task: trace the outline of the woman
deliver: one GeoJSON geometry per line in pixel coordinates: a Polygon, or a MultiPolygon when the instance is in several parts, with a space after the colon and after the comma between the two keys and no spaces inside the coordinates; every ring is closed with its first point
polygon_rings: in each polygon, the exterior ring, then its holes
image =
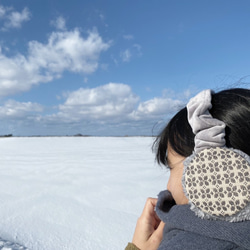
{"type": "Polygon", "coordinates": [[[182,249],[195,250],[199,249],[208,250],[236,249],[241,250],[250,248],[250,134],[250,89],[230,89],[215,93],[210,90],[203,91],[189,101],[186,107],[178,112],[171,120],[155,141],[156,157],[158,163],[166,165],[170,170],[170,176],[167,186],[167,190],[160,192],[158,199],[148,198],[141,216],[138,220],[132,242],[128,244],[126,250],[133,249],[162,249],[182,249]]]}

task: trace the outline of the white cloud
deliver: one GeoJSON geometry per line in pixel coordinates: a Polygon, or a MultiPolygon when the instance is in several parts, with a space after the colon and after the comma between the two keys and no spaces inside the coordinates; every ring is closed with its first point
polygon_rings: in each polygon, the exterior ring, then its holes
{"type": "Polygon", "coordinates": [[[36,114],[37,116],[37,112],[41,112],[43,111],[43,107],[39,104],[30,102],[18,102],[14,100],[7,100],[3,106],[0,106],[0,116],[2,119],[5,118],[9,119],[26,118],[30,115],[33,114],[33,115],[36,114]]]}
{"type": "Polygon", "coordinates": [[[56,113],[47,117],[51,121],[63,123],[94,121],[98,123],[112,124],[115,123],[117,124],[126,122],[130,123],[146,121],[151,125],[152,122],[156,122],[164,117],[166,118],[175,113],[184,106],[183,101],[177,99],[165,98],[164,97],[151,99],[147,101],[139,103],[140,98],[132,92],[132,90],[129,85],[118,83],[111,83],[94,88],[81,88],[75,91],[64,94],[65,102],[58,107],[59,111],[56,113]]]}
{"type": "Polygon", "coordinates": [[[52,21],[51,20],[51,25],[55,27],[56,29],[61,30],[66,30],[66,23],[65,19],[61,16],[58,17],[58,18],[52,21]]]}
{"type": "Polygon", "coordinates": [[[194,86],[190,85],[188,89],[187,89],[182,92],[176,92],[170,89],[164,89],[163,92],[163,97],[166,98],[172,98],[176,99],[183,100],[183,102],[188,102],[188,100],[189,100],[191,96],[195,95],[199,90],[194,86]]]}
{"type": "Polygon", "coordinates": [[[11,13],[8,18],[8,22],[6,23],[6,27],[15,28],[20,28],[23,22],[30,20],[31,16],[31,15],[28,9],[26,8],[24,8],[22,12],[11,12],[11,13]]]}
{"type": "Polygon", "coordinates": [[[134,36],[129,34],[128,35],[124,35],[123,38],[126,40],[133,40],[134,38],[134,36]]]}
{"type": "Polygon", "coordinates": [[[73,117],[73,119],[78,120],[87,119],[85,118],[91,119],[106,120],[112,118],[118,118],[122,120],[125,116],[129,115],[133,111],[139,100],[139,97],[134,94],[129,86],[124,84],[110,83],[105,85],[90,89],[84,89],[82,88],[76,91],[67,94],[67,98],[64,104],[59,106],[59,111],[58,116],[64,117],[67,116],[69,120],[73,117]]]}
{"type": "Polygon", "coordinates": [[[0,6],[0,18],[4,20],[4,25],[3,23],[2,31],[5,31],[11,28],[20,28],[24,22],[26,22],[30,20],[31,18],[31,14],[28,8],[26,6],[21,12],[15,11],[14,12],[12,7],[10,7],[0,6]]]}
{"type": "Polygon", "coordinates": [[[0,50],[0,96],[4,96],[28,90],[34,85],[51,81],[55,78],[61,77],[61,75],[64,71],[68,71],[76,73],[90,74],[97,70],[99,57],[101,52],[105,51],[110,47],[110,43],[105,43],[100,36],[97,31],[93,30],[89,32],[86,38],[82,37],[79,30],[75,29],[76,30],[61,32],[54,32],[50,35],[46,44],[41,43],[37,41],[33,41],[29,42],[27,56],[19,54],[13,57],[7,57],[0,50]]]}
{"type": "Polygon", "coordinates": [[[110,47],[109,43],[104,43],[98,33],[94,31],[89,32],[88,36],[85,40],[82,36],[81,38],[80,30],[76,29],[72,31],[60,32],[53,32],[50,36],[47,44],[43,44],[36,41],[29,42],[29,62],[40,68],[44,68],[48,71],[52,73],[59,73],[68,70],[73,72],[92,73],[97,70],[99,56],[101,52],[106,50],[110,47]]]}
{"type": "Polygon", "coordinates": [[[177,99],[165,98],[154,98],[147,101],[143,102],[139,104],[138,109],[133,112],[133,118],[137,120],[140,119],[147,117],[153,118],[154,117],[160,117],[167,116],[171,114],[175,113],[184,105],[183,101],[177,99]]]}
{"type": "Polygon", "coordinates": [[[0,18],[3,18],[1,19],[6,18],[7,18],[9,14],[13,9],[13,7],[6,6],[0,5],[0,18]]]}
{"type": "Polygon", "coordinates": [[[134,45],[129,48],[125,50],[120,53],[120,56],[123,62],[130,62],[132,57],[137,57],[142,56],[142,49],[140,45],[138,44],[132,44],[134,45]]]}
{"type": "Polygon", "coordinates": [[[0,18],[3,18],[5,16],[7,9],[7,8],[1,5],[0,6],[0,18]]]}
{"type": "Polygon", "coordinates": [[[93,88],[81,88],[75,91],[65,93],[58,99],[63,103],[57,107],[53,107],[53,113],[47,114],[48,109],[43,109],[42,105],[36,103],[26,102],[19,102],[10,100],[0,107],[1,126],[14,128],[7,133],[17,133],[22,134],[22,130],[27,134],[60,134],[62,135],[79,133],[97,135],[102,135],[147,134],[158,133],[166,124],[167,120],[181,108],[185,106],[182,99],[162,97],[154,98],[140,103],[140,97],[134,94],[130,86],[122,83],[111,83],[93,88]],[[157,123],[160,129],[153,127],[157,123]]]}
{"type": "Polygon", "coordinates": [[[123,62],[129,62],[132,56],[131,51],[129,49],[125,49],[127,50],[121,52],[120,56],[121,56],[123,62]]]}
{"type": "Polygon", "coordinates": [[[148,135],[157,134],[166,124],[168,119],[184,106],[183,100],[160,97],[151,99],[144,102],[140,102],[140,98],[134,94],[130,86],[120,83],[111,83],[94,88],[81,88],[75,91],[69,92],[64,94],[64,103],[58,106],[58,111],[53,114],[38,116],[39,126],[48,127],[53,130],[48,134],[58,134],[56,133],[73,134],[80,133],[84,134],[101,135],[123,135],[127,134],[142,135],[148,135]]]}

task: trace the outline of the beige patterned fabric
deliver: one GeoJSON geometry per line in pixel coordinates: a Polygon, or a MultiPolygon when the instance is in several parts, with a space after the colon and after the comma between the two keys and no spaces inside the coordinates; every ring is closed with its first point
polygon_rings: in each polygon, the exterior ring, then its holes
{"type": "Polygon", "coordinates": [[[210,148],[204,149],[198,153],[192,158],[187,167],[184,174],[185,191],[189,199],[195,206],[205,213],[217,216],[230,216],[236,214],[249,204],[250,200],[250,163],[241,155],[231,149],[223,147],[218,147],[214,148],[210,148]]]}

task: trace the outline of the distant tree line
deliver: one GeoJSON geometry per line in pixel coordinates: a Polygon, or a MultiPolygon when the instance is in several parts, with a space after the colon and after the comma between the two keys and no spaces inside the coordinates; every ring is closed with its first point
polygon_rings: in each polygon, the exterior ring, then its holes
{"type": "Polygon", "coordinates": [[[14,135],[10,134],[5,134],[7,135],[0,135],[0,137],[12,137],[14,135]]]}

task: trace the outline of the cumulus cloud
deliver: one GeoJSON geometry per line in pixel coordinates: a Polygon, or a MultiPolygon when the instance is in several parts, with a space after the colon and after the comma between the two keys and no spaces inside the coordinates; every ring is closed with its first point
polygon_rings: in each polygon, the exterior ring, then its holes
{"type": "Polygon", "coordinates": [[[157,120],[174,113],[183,105],[182,101],[169,98],[155,98],[144,102],[140,102],[140,98],[134,94],[130,86],[122,83],[111,83],[93,88],[81,88],[75,91],[64,94],[65,102],[58,107],[59,112],[48,117],[50,120],[72,122],[79,122],[88,120],[93,121],[109,123],[130,122],[147,121],[157,120]]]}
{"type": "Polygon", "coordinates": [[[41,69],[42,68],[46,69],[47,72],[54,73],[59,73],[68,70],[73,72],[92,73],[97,69],[98,65],[98,61],[100,53],[108,49],[110,45],[109,43],[104,43],[98,33],[94,30],[89,33],[87,38],[85,39],[81,37],[80,30],[76,29],[72,31],[60,32],[53,32],[50,36],[47,44],[43,44],[36,41],[29,42],[29,55],[28,59],[32,64],[41,69]]]}
{"type": "Polygon", "coordinates": [[[109,42],[105,43],[95,29],[89,32],[86,38],[83,37],[78,29],[71,30],[73,31],[53,32],[49,37],[47,43],[41,43],[37,41],[32,41],[28,43],[28,51],[27,55],[18,54],[12,57],[7,57],[0,49],[0,96],[4,96],[28,90],[33,86],[44,82],[48,82],[60,77],[64,71],[68,71],[76,73],[90,74],[96,71],[98,67],[98,62],[101,52],[106,51],[110,46],[109,42]]]}
{"type": "Polygon", "coordinates": [[[67,96],[66,100],[64,104],[59,106],[59,111],[58,116],[68,116],[69,118],[73,117],[77,120],[86,119],[86,118],[91,119],[106,120],[112,118],[117,118],[122,119],[133,111],[135,106],[139,102],[139,97],[134,94],[129,86],[124,84],[114,83],[110,83],[105,85],[90,89],[88,88],[82,88],[76,91],[71,92],[66,95],[67,96]]]}
{"type": "Polygon", "coordinates": [[[40,127],[42,123],[44,127],[57,128],[53,133],[59,133],[58,130],[65,134],[79,133],[97,135],[123,135],[127,134],[142,135],[149,135],[158,133],[166,123],[168,119],[184,106],[183,100],[162,97],[154,98],[140,103],[140,97],[135,94],[129,85],[118,83],[108,83],[108,84],[92,88],[81,88],[71,92],[65,93],[60,100],[64,100],[62,104],[57,107],[57,111],[52,114],[40,116],[38,118],[40,127]],[[155,127],[156,123],[159,127],[155,127]]]}
{"type": "Polygon", "coordinates": [[[21,12],[15,11],[14,11],[12,7],[6,7],[1,5],[0,8],[0,18],[4,20],[2,31],[5,31],[12,28],[20,28],[24,22],[26,22],[30,20],[31,18],[31,14],[28,8],[26,6],[21,12]]]}
{"type": "Polygon", "coordinates": [[[138,57],[142,56],[142,47],[138,44],[134,44],[129,48],[126,49],[122,51],[121,50],[120,57],[123,62],[130,62],[133,56],[134,57],[138,57]]]}
{"type": "Polygon", "coordinates": [[[184,106],[183,101],[177,99],[163,98],[154,98],[147,101],[140,103],[137,109],[133,112],[132,117],[137,120],[141,119],[145,119],[145,117],[150,117],[150,119],[158,117],[162,117],[170,115],[176,112],[182,107],[184,106]]]}
{"type": "MultiPolygon", "coordinates": [[[[43,134],[62,134],[60,135],[79,133],[97,135],[101,135],[148,134],[160,132],[153,129],[155,124],[159,122],[160,126],[165,126],[167,120],[181,108],[185,106],[181,99],[165,97],[158,97],[142,102],[140,101],[140,97],[135,94],[129,85],[118,83],[109,83],[93,88],[81,88],[77,90],[69,92],[63,94],[60,99],[61,104],[53,108],[53,113],[47,114],[42,105],[36,103],[26,102],[19,102],[12,100],[7,101],[4,105],[0,106],[0,111],[1,125],[5,124],[7,128],[10,126],[16,129],[15,131],[28,131],[24,133],[43,134]],[[39,132],[35,132],[37,128],[39,132]],[[161,120],[164,123],[160,124],[161,120]]],[[[7,130],[13,133],[13,130],[7,130]]]]}
{"type": "Polygon", "coordinates": [[[7,8],[1,5],[0,6],[0,18],[3,18],[8,10],[7,8]]]}
{"type": "Polygon", "coordinates": [[[28,8],[25,8],[21,11],[23,12],[11,12],[9,16],[6,18],[8,19],[6,23],[5,22],[5,27],[8,28],[20,28],[23,22],[28,21],[30,20],[31,16],[30,12],[29,12],[28,8]]]}
{"type": "Polygon", "coordinates": [[[39,104],[38,103],[26,102],[18,102],[14,100],[9,100],[5,102],[3,106],[0,106],[0,117],[3,118],[8,119],[27,118],[27,116],[32,115],[30,114],[37,115],[37,112],[41,112],[43,111],[43,107],[39,104]]]}
{"type": "Polygon", "coordinates": [[[123,62],[129,62],[132,56],[130,49],[125,49],[127,50],[122,51],[120,55],[122,59],[123,62]]]}
{"type": "Polygon", "coordinates": [[[55,27],[56,29],[61,30],[66,30],[66,23],[65,19],[61,16],[59,16],[59,17],[52,21],[51,20],[51,25],[55,27]]]}

